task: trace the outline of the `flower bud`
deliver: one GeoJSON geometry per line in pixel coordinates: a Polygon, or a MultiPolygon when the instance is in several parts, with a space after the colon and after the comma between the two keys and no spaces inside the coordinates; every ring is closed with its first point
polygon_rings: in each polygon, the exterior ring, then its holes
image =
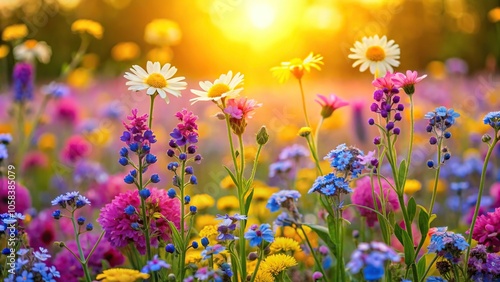
{"type": "Polygon", "coordinates": [[[263,145],[267,143],[269,139],[269,134],[268,136],[267,130],[265,126],[262,126],[258,132],[257,135],[256,140],[259,145],[263,145]]]}
{"type": "Polygon", "coordinates": [[[311,134],[312,130],[310,127],[303,127],[299,129],[298,134],[299,136],[303,137],[307,137],[311,134]]]}

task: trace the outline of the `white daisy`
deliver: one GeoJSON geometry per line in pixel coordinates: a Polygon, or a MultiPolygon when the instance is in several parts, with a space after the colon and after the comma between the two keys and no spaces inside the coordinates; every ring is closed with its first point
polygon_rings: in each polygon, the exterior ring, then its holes
{"type": "Polygon", "coordinates": [[[47,64],[50,60],[52,53],[51,48],[46,42],[34,40],[30,39],[25,41],[24,43],[17,46],[13,49],[14,57],[15,55],[16,60],[27,61],[32,62],[36,58],[42,63],[47,64]]]}
{"type": "Polygon", "coordinates": [[[394,40],[387,41],[387,36],[380,37],[376,35],[373,37],[363,37],[361,42],[357,41],[354,45],[354,48],[350,48],[350,51],[354,53],[347,56],[348,58],[356,60],[352,66],[355,67],[361,64],[360,71],[363,72],[369,68],[371,73],[377,76],[380,74],[383,75],[388,71],[393,73],[393,66],[395,67],[399,66],[400,50],[398,44],[395,44],[394,40]]]}
{"type": "Polygon", "coordinates": [[[199,101],[213,101],[217,102],[225,98],[233,98],[238,96],[243,89],[242,87],[244,76],[243,74],[237,73],[233,76],[232,71],[230,71],[226,74],[222,74],[218,79],[216,79],[213,83],[209,81],[200,82],[199,84],[202,90],[191,89],[191,92],[200,97],[193,98],[189,100],[194,104],[199,101]]]}
{"type": "Polygon", "coordinates": [[[167,92],[176,97],[182,96],[180,91],[186,89],[187,83],[183,81],[186,77],[178,77],[172,78],[177,71],[177,68],[170,65],[171,64],[165,64],[162,68],[159,62],[154,62],[148,61],[146,70],[136,64],[129,70],[133,73],[126,72],[124,77],[129,80],[125,84],[129,86],[128,90],[137,91],[146,90],[147,95],[153,95],[156,93],[168,103],[169,103],[169,99],[167,95],[167,92]]]}

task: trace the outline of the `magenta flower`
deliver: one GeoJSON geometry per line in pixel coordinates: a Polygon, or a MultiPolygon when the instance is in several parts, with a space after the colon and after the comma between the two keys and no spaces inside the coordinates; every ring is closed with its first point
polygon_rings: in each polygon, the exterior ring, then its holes
{"type": "Polygon", "coordinates": [[[53,120],[60,121],[66,124],[72,125],[76,125],[78,121],[79,117],[79,110],[77,102],[73,99],[69,98],[64,98],[59,100],[55,106],[55,109],[53,113],[53,120]]]}
{"type": "Polygon", "coordinates": [[[132,115],[126,117],[130,121],[129,124],[123,123],[126,129],[120,138],[120,140],[124,142],[128,145],[132,143],[137,143],[141,149],[145,145],[149,145],[156,142],[155,136],[154,136],[152,131],[149,128],[147,124],[148,120],[148,115],[146,114],[139,116],[137,115],[138,111],[137,109],[132,109],[132,115]]]}
{"type": "MultiPolygon", "coordinates": [[[[369,209],[375,209],[381,213],[382,209],[380,198],[380,187],[377,181],[375,179],[373,188],[376,198],[377,207],[374,207],[374,201],[372,195],[372,189],[371,182],[369,177],[363,177],[356,182],[356,187],[352,194],[351,199],[354,204],[359,205],[357,208],[361,216],[365,217],[369,227],[373,227],[376,222],[378,222],[377,213],[369,209]],[[362,206],[369,208],[368,210],[362,206]]],[[[396,192],[394,191],[386,181],[382,181],[382,189],[386,203],[385,209],[388,213],[397,211],[400,207],[396,192]]]]}
{"type": "Polygon", "coordinates": [[[315,100],[322,108],[321,112],[321,116],[326,119],[332,115],[334,111],[340,108],[348,105],[349,103],[343,100],[335,95],[331,94],[329,96],[325,96],[321,95],[317,94],[318,99],[315,100]]]}
{"type": "MultiPolygon", "coordinates": [[[[23,213],[28,210],[31,206],[31,197],[29,192],[27,188],[26,188],[17,182],[15,183],[16,199],[21,199],[16,202],[15,207],[15,211],[19,213],[23,213]]],[[[8,212],[9,207],[8,202],[9,204],[9,195],[12,195],[9,192],[9,182],[7,177],[2,177],[4,178],[0,178],[0,203],[3,203],[0,206],[0,214],[8,212]]]]}
{"type": "MultiPolygon", "coordinates": [[[[97,220],[106,232],[105,237],[113,247],[119,248],[126,247],[129,243],[133,243],[141,254],[145,254],[146,248],[146,244],[144,235],[140,228],[140,223],[141,215],[138,213],[128,214],[124,211],[130,204],[134,207],[136,211],[141,211],[140,205],[141,203],[138,191],[134,190],[119,194],[111,202],[101,209],[100,217],[97,220]]],[[[171,238],[171,232],[169,224],[163,217],[170,221],[179,229],[180,223],[180,201],[176,198],[170,199],[166,190],[154,188],[150,188],[151,195],[145,202],[148,215],[150,217],[151,245],[157,248],[160,240],[164,242],[170,242],[171,238]],[[158,218],[151,216],[155,213],[159,213],[163,216],[158,218]]]]}
{"type": "Polygon", "coordinates": [[[238,99],[229,99],[227,105],[224,111],[227,115],[228,114],[231,127],[236,135],[240,135],[243,134],[245,129],[247,125],[246,119],[253,118],[254,110],[262,106],[262,104],[258,103],[252,99],[240,98],[238,99]]]}
{"type": "Polygon", "coordinates": [[[495,211],[487,213],[486,215],[482,215],[478,217],[472,234],[472,238],[480,244],[484,245],[493,252],[500,252],[500,208],[496,208],[495,211]]]}
{"type": "Polygon", "coordinates": [[[392,82],[394,83],[397,88],[403,88],[406,94],[411,95],[415,92],[415,90],[414,85],[424,79],[428,75],[424,75],[419,77],[417,71],[413,71],[407,70],[406,75],[402,73],[398,73],[394,74],[392,78],[392,82]]]}
{"type": "Polygon", "coordinates": [[[61,158],[65,161],[73,164],[89,155],[91,150],[91,145],[81,136],[76,135],[71,137],[67,140],[65,145],[62,150],[61,154],[61,158]]]}
{"type": "Polygon", "coordinates": [[[372,85],[378,89],[382,89],[380,90],[386,89],[390,91],[390,90],[394,88],[398,88],[395,84],[393,80],[395,76],[393,73],[389,72],[388,71],[384,77],[376,78],[376,79],[372,81],[372,85]]]}
{"type": "Polygon", "coordinates": [[[198,132],[197,134],[198,126],[195,121],[199,118],[191,112],[184,108],[182,111],[177,112],[175,115],[180,121],[170,134],[170,135],[178,146],[183,146],[187,144],[194,144],[198,142],[198,132]]]}

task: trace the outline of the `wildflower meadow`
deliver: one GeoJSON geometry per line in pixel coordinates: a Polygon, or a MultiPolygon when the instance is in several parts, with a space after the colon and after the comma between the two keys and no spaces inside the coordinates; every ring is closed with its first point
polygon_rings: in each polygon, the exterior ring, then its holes
{"type": "Polygon", "coordinates": [[[123,282],[204,281],[266,282],[279,281],[430,281],[500,281],[500,76],[496,67],[500,60],[500,5],[496,1],[366,0],[341,1],[217,0],[206,1],[102,0],[0,0],[0,268],[1,281],[123,282]]]}

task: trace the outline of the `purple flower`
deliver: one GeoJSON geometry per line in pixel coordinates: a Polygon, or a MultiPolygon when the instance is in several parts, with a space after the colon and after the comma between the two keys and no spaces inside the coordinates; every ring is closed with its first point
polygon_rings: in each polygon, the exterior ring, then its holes
{"type": "Polygon", "coordinates": [[[370,243],[360,243],[357,249],[352,253],[350,262],[346,266],[351,273],[356,274],[363,270],[364,279],[371,281],[380,280],[384,274],[384,265],[386,261],[398,262],[400,261],[400,257],[393,249],[381,242],[372,242],[370,243]]]}
{"type": "Polygon", "coordinates": [[[146,265],[142,268],[141,272],[144,273],[148,273],[158,271],[162,269],[162,268],[169,269],[171,266],[169,264],[162,260],[158,258],[158,255],[155,255],[152,260],[148,261],[146,265]]]}
{"type": "Polygon", "coordinates": [[[288,209],[290,205],[290,202],[294,203],[292,202],[299,200],[297,199],[301,197],[301,195],[298,191],[292,190],[282,190],[280,191],[275,193],[270,197],[266,206],[266,208],[267,208],[272,212],[278,211],[281,207],[288,209]]]}
{"type": "Polygon", "coordinates": [[[256,225],[251,226],[249,230],[245,233],[244,238],[248,240],[251,247],[259,246],[262,242],[263,240],[270,243],[274,241],[274,234],[272,230],[271,229],[269,224],[261,224],[260,227],[256,225]]]}
{"type": "Polygon", "coordinates": [[[194,144],[198,142],[198,132],[197,134],[198,126],[196,123],[198,117],[191,112],[184,109],[176,113],[175,115],[180,121],[170,134],[170,135],[178,146],[183,146],[187,144],[194,144]]]}
{"type": "Polygon", "coordinates": [[[216,255],[220,253],[225,250],[225,247],[219,244],[217,244],[213,246],[207,246],[205,250],[203,251],[202,251],[201,255],[204,261],[205,260],[209,258],[214,255],[216,255]]]}
{"type": "Polygon", "coordinates": [[[34,99],[33,98],[33,93],[34,89],[33,82],[33,67],[28,63],[19,62],[14,66],[13,75],[14,99],[15,102],[22,102],[34,99]]]}
{"type": "Polygon", "coordinates": [[[120,139],[122,141],[129,145],[133,143],[137,143],[142,146],[149,146],[157,141],[153,133],[149,128],[147,124],[149,115],[145,114],[139,117],[137,108],[132,110],[132,115],[126,117],[129,121],[129,124],[123,123],[125,127],[126,131],[124,131],[120,139]]]}

